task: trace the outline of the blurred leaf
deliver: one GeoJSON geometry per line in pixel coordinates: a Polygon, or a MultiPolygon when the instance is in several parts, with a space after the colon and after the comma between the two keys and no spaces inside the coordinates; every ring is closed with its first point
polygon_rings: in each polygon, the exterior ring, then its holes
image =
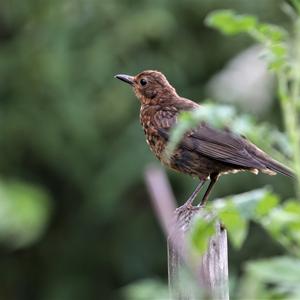
{"type": "MultiPolygon", "coordinates": [[[[250,221],[254,221],[265,227],[270,232],[272,236],[280,240],[282,237],[283,232],[280,231],[283,227],[283,223],[287,226],[289,224],[295,226],[295,224],[290,221],[300,220],[296,214],[292,219],[287,214],[278,204],[279,200],[278,196],[273,193],[267,188],[263,188],[244,193],[215,200],[215,201],[209,204],[208,209],[213,212],[214,217],[205,217],[200,214],[196,219],[192,228],[191,237],[192,244],[201,254],[205,251],[210,237],[215,233],[215,229],[214,224],[218,218],[228,231],[229,237],[234,247],[238,249],[241,247],[246,238],[248,231],[250,221]],[[273,222],[276,222],[277,216],[283,219],[274,226],[273,222]]],[[[289,230],[295,231],[295,228],[290,227],[289,230]]],[[[293,239],[297,238],[293,234],[293,239]]],[[[289,207],[292,207],[291,201],[289,207]]]]}
{"type": "Polygon", "coordinates": [[[272,209],[271,212],[260,219],[258,219],[262,225],[270,234],[276,241],[280,243],[293,255],[300,256],[300,221],[299,214],[296,210],[295,212],[288,210],[283,206],[279,206],[279,207],[272,209]]]}
{"type": "Polygon", "coordinates": [[[290,212],[295,214],[300,215],[300,205],[299,201],[295,200],[287,200],[289,201],[285,201],[283,205],[285,211],[290,212]]]}
{"type": "Polygon", "coordinates": [[[122,295],[123,293],[125,299],[128,300],[146,300],[148,299],[159,300],[163,299],[166,300],[170,299],[169,293],[168,286],[160,281],[161,280],[149,279],[145,279],[135,282],[134,282],[127,286],[122,289],[122,295]]]}
{"type": "Polygon", "coordinates": [[[282,28],[278,26],[271,24],[264,23],[260,23],[255,16],[251,15],[245,15],[239,14],[231,10],[216,10],[208,15],[205,21],[207,25],[216,29],[217,29],[225,34],[233,35],[234,34],[244,33],[248,33],[259,40],[261,42],[271,41],[274,43],[283,41],[286,36],[286,31],[282,28]]]}
{"type": "Polygon", "coordinates": [[[278,26],[272,24],[260,23],[258,25],[257,23],[256,29],[261,35],[262,33],[263,41],[271,40],[274,43],[283,41],[287,34],[285,30],[282,28],[278,26]]]}
{"type": "Polygon", "coordinates": [[[215,219],[210,217],[205,217],[201,214],[195,218],[190,234],[192,246],[199,252],[197,253],[203,254],[207,249],[208,243],[210,238],[214,235],[215,231],[215,219]]]}
{"type": "Polygon", "coordinates": [[[177,146],[180,142],[186,132],[190,131],[189,130],[197,125],[198,119],[196,119],[192,113],[186,112],[182,112],[179,116],[177,125],[171,129],[171,137],[170,141],[167,146],[165,152],[168,157],[173,153],[177,146]]]}
{"type": "Polygon", "coordinates": [[[246,270],[258,279],[266,283],[287,284],[287,283],[294,284],[298,286],[300,275],[300,259],[293,258],[288,256],[281,257],[277,257],[269,259],[254,261],[256,262],[250,262],[246,264],[246,270]]]}
{"type": "Polygon", "coordinates": [[[299,299],[300,293],[300,289],[298,284],[299,278],[299,259],[296,259],[289,256],[282,256],[280,257],[276,257],[269,259],[264,259],[248,262],[246,265],[246,272],[239,287],[239,297],[243,297],[251,299],[299,299]]]}
{"type": "Polygon", "coordinates": [[[212,203],[210,209],[215,212],[228,231],[229,237],[234,247],[239,248],[241,247],[247,235],[250,220],[260,222],[260,213],[269,213],[278,202],[278,198],[266,188],[254,190],[249,192],[227,197],[223,199],[218,199],[212,203]]]}
{"type": "Polygon", "coordinates": [[[291,1],[294,6],[298,12],[299,15],[300,13],[300,1],[298,0],[293,0],[291,1]]]}
{"type": "Polygon", "coordinates": [[[48,194],[40,188],[31,185],[16,181],[4,182],[0,182],[0,240],[4,243],[13,248],[21,248],[29,245],[36,241],[44,232],[48,223],[50,215],[50,200],[48,194]]]}
{"type": "Polygon", "coordinates": [[[248,15],[239,15],[235,14],[232,10],[219,10],[213,12],[209,14],[205,20],[206,24],[217,29],[226,34],[232,35],[237,33],[248,32],[254,29],[257,25],[257,21],[256,17],[248,15]]]}
{"type": "Polygon", "coordinates": [[[255,211],[256,218],[258,218],[267,214],[275,207],[277,206],[279,202],[279,198],[275,194],[267,193],[263,198],[257,205],[255,211]]]}
{"type": "Polygon", "coordinates": [[[236,208],[239,212],[242,217],[249,220],[255,218],[256,216],[256,209],[257,207],[260,203],[267,195],[271,194],[268,188],[261,188],[244,193],[236,195],[233,196],[229,198],[232,203],[236,208]]]}
{"type": "Polygon", "coordinates": [[[263,56],[268,64],[269,69],[276,71],[278,71],[287,65],[287,47],[285,42],[287,38],[287,32],[282,28],[276,25],[258,22],[255,16],[238,14],[231,10],[218,10],[209,14],[206,19],[206,24],[220,31],[225,34],[232,35],[240,33],[246,33],[248,34],[257,41],[265,46],[265,50],[263,56]]]}
{"type": "Polygon", "coordinates": [[[238,249],[241,247],[247,235],[248,229],[248,223],[240,214],[232,202],[229,202],[224,209],[217,213],[222,223],[228,231],[228,234],[233,246],[238,249]]]}

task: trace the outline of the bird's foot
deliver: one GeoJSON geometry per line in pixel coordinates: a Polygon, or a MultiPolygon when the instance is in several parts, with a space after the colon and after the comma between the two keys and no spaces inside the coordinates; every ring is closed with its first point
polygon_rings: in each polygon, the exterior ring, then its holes
{"type": "Polygon", "coordinates": [[[185,204],[179,207],[175,210],[175,213],[178,215],[184,213],[182,212],[192,211],[199,210],[200,207],[196,206],[194,206],[190,203],[185,203],[185,204]]]}

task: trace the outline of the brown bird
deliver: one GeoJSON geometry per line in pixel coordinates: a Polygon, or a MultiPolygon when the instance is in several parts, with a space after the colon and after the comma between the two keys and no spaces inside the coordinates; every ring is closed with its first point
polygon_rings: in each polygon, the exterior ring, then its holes
{"type": "Polygon", "coordinates": [[[165,165],[174,170],[194,176],[198,177],[200,182],[192,194],[181,209],[191,209],[195,207],[191,205],[207,179],[211,179],[209,185],[198,207],[204,206],[213,187],[220,175],[228,173],[235,173],[241,171],[249,171],[256,174],[262,172],[270,175],[274,175],[280,173],[287,176],[294,177],[293,172],[273,159],[244,137],[238,135],[228,130],[223,130],[215,129],[207,124],[202,122],[195,128],[186,133],[172,155],[168,159],[164,152],[166,146],[170,138],[170,130],[178,121],[179,114],[184,111],[192,111],[198,109],[202,109],[200,105],[188,99],[180,97],[173,88],[162,73],[157,71],[148,70],[142,72],[135,76],[120,74],[115,77],[129,84],[133,87],[135,93],[141,104],[140,115],[140,121],[145,133],[147,142],[153,152],[160,161],[165,165]]]}

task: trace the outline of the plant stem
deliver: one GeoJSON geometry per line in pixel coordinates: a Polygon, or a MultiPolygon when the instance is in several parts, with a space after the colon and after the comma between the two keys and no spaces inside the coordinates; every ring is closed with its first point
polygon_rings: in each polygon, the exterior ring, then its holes
{"type": "Polygon", "coordinates": [[[291,44],[291,53],[292,57],[291,66],[291,70],[287,68],[282,69],[277,73],[279,86],[278,89],[279,96],[282,109],[285,127],[293,148],[293,167],[295,171],[298,181],[297,190],[297,195],[300,200],[300,187],[299,183],[300,177],[300,126],[299,122],[300,106],[300,36],[300,16],[295,22],[295,40],[294,44],[291,44]],[[290,72],[293,75],[289,76],[290,72]],[[289,79],[290,76],[290,83],[289,79]]]}

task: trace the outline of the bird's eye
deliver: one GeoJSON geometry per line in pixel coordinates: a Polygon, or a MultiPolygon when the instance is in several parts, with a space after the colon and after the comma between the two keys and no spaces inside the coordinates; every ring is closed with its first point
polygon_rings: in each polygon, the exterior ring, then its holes
{"type": "Polygon", "coordinates": [[[142,78],[140,81],[140,83],[143,87],[144,86],[147,84],[147,80],[146,80],[142,78]]]}

